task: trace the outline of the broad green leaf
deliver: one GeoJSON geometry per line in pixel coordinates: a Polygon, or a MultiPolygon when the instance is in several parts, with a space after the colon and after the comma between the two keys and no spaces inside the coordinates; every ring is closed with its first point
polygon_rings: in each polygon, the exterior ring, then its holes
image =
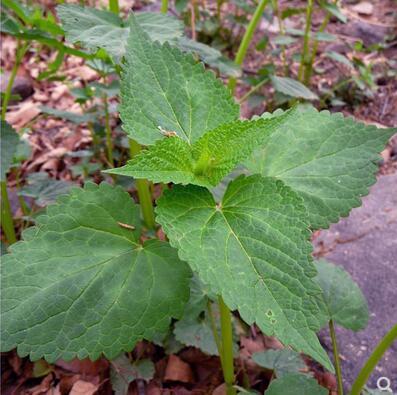
{"type": "MultiPolygon", "coordinates": [[[[57,13],[62,22],[66,35],[67,40],[72,43],[81,43],[85,48],[95,51],[103,47],[118,63],[125,54],[129,28],[120,17],[109,11],[100,10],[89,7],[84,7],[73,4],[65,4],[57,6],[57,13]]],[[[151,13],[141,12],[136,17],[141,26],[150,36],[154,40],[158,40],[162,42],[182,35],[183,31],[183,27],[177,19],[172,17],[157,13],[151,13]]]]}
{"type": "MultiPolygon", "coordinates": [[[[105,49],[118,64],[126,52],[129,30],[129,24],[111,12],[72,4],[65,4],[57,7],[58,14],[62,22],[68,41],[74,43],[80,43],[89,50],[96,51],[100,48],[105,49]]],[[[183,24],[177,19],[171,16],[158,13],[140,12],[134,15],[142,28],[153,41],[169,42],[183,51],[197,54],[201,60],[210,66],[218,69],[223,74],[237,77],[241,74],[241,70],[234,62],[224,57],[220,51],[205,44],[183,37],[183,24]]],[[[15,26],[11,25],[11,22],[7,22],[3,29],[15,30],[15,26]]]]}
{"type": "Polygon", "coordinates": [[[210,187],[215,186],[240,163],[250,156],[257,147],[261,146],[268,136],[280,127],[295,110],[293,109],[280,116],[272,117],[268,119],[260,119],[253,121],[236,121],[224,124],[206,133],[191,145],[181,138],[176,136],[166,138],[157,142],[147,150],[142,151],[124,166],[120,168],[108,170],[107,173],[129,176],[136,178],[145,178],[155,182],[192,184],[210,187]]]}
{"type": "Polygon", "coordinates": [[[183,33],[184,30],[183,23],[173,16],[167,15],[161,13],[143,12],[138,13],[134,14],[137,21],[141,27],[150,37],[151,41],[158,41],[161,43],[175,39],[179,38],[183,33]]]}
{"type": "Polygon", "coordinates": [[[187,142],[178,137],[170,137],[157,142],[147,150],[143,150],[131,160],[123,167],[106,170],[105,173],[114,174],[132,177],[139,179],[147,179],[156,182],[162,182],[167,183],[172,182],[178,184],[187,184],[192,183],[200,185],[206,185],[205,179],[194,176],[194,162],[192,155],[191,148],[187,142]]]}
{"type": "Polygon", "coordinates": [[[313,34],[315,35],[314,36],[317,41],[334,42],[338,40],[338,38],[336,35],[325,32],[317,32],[313,34]]]}
{"type": "MultiPolygon", "coordinates": [[[[210,355],[219,355],[217,347],[213,333],[212,322],[208,307],[210,304],[213,317],[213,321],[220,338],[220,323],[219,308],[217,304],[210,300],[216,299],[216,295],[209,296],[208,291],[196,275],[192,280],[190,288],[190,298],[188,302],[185,306],[184,312],[182,317],[179,321],[175,323],[173,332],[177,341],[187,346],[192,346],[198,348],[203,352],[210,355]]],[[[238,354],[237,337],[234,330],[233,343],[233,350],[236,355],[238,354]]]]}
{"type": "Polygon", "coordinates": [[[352,62],[345,56],[337,52],[333,51],[327,51],[329,52],[325,52],[325,55],[331,59],[343,64],[351,69],[354,69],[354,66],[352,62]]]}
{"type": "Polygon", "coordinates": [[[321,2],[320,0],[320,6],[331,14],[337,18],[342,22],[345,23],[347,22],[347,18],[345,14],[342,12],[340,8],[337,4],[322,0],[321,2]]]}
{"type": "Polygon", "coordinates": [[[354,331],[358,331],[365,328],[367,325],[369,317],[368,306],[365,297],[358,286],[351,277],[344,269],[333,264],[325,260],[321,259],[316,262],[316,267],[318,271],[316,279],[323,291],[323,296],[329,316],[334,322],[346,328],[354,331]]]}
{"type": "Polygon", "coordinates": [[[14,18],[7,14],[3,12],[1,12],[0,23],[0,32],[7,34],[14,35],[18,35],[22,29],[23,28],[14,18]]]}
{"type": "Polygon", "coordinates": [[[5,121],[1,120],[1,138],[0,142],[1,150],[1,176],[0,180],[3,181],[6,179],[6,175],[11,165],[18,146],[19,140],[19,136],[12,127],[5,121]]]}
{"type": "Polygon", "coordinates": [[[265,395],[328,395],[329,391],[325,388],[319,385],[317,381],[313,378],[306,375],[301,374],[297,373],[291,373],[278,379],[272,380],[268,388],[265,392],[265,395]]]}
{"type": "Polygon", "coordinates": [[[308,100],[317,100],[318,96],[310,90],[304,85],[298,81],[290,78],[285,77],[271,76],[270,78],[275,90],[286,95],[297,98],[302,98],[308,100]]]}
{"type": "Polygon", "coordinates": [[[216,204],[210,192],[204,188],[193,186],[174,186],[172,190],[167,190],[158,201],[157,218],[170,240],[171,245],[178,248],[180,257],[187,262],[214,294],[221,295],[231,310],[238,309],[242,318],[249,324],[255,322],[266,334],[277,336],[283,343],[312,356],[328,368],[332,369],[329,359],[319,343],[315,333],[322,325],[325,318],[315,299],[321,291],[312,278],[317,274],[310,257],[311,248],[306,212],[301,199],[288,187],[278,180],[255,175],[248,177],[240,177],[230,183],[221,203],[216,204]]]}
{"type": "Polygon", "coordinates": [[[152,239],[140,245],[139,208],[133,202],[127,192],[118,187],[114,188],[103,182],[101,186],[87,183],[84,189],[73,189],[70,194],[59,198],[57,204],[48,207],[46,214],[37,218],[38,226],[30,228],[24,232],[24,240],[11,246],[11,253],[2,257],[2,316],[1,351],[7,351],[16,347],[21,356],[29,355],[33,361],[43,357],[50,363],[58,359],[89,358],[95,360],[103,354],[108,358],[113,358],[123,351],[130,351],[138,340],[151,338],[158,332],[166,332],[172,317],[179,318],[189,295],[190,271],[185,263],[178,260],[176,252],[167,243],[152,239]]]}
{"type": "Polygon", "coordinates": [[[96,52],[99,48],[103,48],[118,61],[125,54],[125,43],[128,33],[128,29],[124,27],[121,18],[115,14],[110,12],[88,7],[84,7],[74,4],[62,4],[57,6],[57,13],[62,23],[62,26],[65,31],[66,39],[71,43],[79,43],[88,49],[96,52]]]}
{"type": "Polygon", "coordinates": [[[279,378],[287,374],[292,373],[298,372],[306,367],[305,363],[299,353],[289,349],[281,349],[277,350],[269,350],[262,352],[254,353],[252,356],[253,361],[262,367],[268,369],[273,370],[275,375],[279,378]]]}
{"type": "Polygon", "coordinates": [[[120,115],[123,122],[124,129],[130,137],[145,145],[150,145],[164,137],[159,129],[174,132],[185,141],[191,144],[207,131],[238,118],[238,107],[221,81],[216,79],[212,72],[204,70],[203,65],[196,63],[192,56],[183,54],[179,49],[171,47],[168,43],[162,44],[151,41],[149,37],[140,26],[136,18],[131,14],[130,34],[128,44],[125,69],[122,78],[120,115]]]}
{"type": "MultiPolygon", "coordinates": [[[[344,118],[341,113],[331,114],[327,111],[319,112],[311,107],[294,112],[283,125],[270,135],[268,140],[261,149],[257,150],[246,166],[253,172],[280,179],[289,186],[303,198],[308,212],[311,227],[315,229],[328,227],[330,223],[337,222],[341,216],[347,216],[351,209],[361,204],[361,197],[367,194],[370,186],[376,181],[375,174],[377,167],[378,154],[383,148],[396,129],[378,129],[374,126],[367,126],[350,118],[344,118]]],[[[268,117],[268,113],[263,116],[268,117]]]]}
{"type": "Polygon", "coordinates": [[[290,45],[296,42],[297,40],[294,38],[289,36],[283,35],[281,36],[277,36],[271,41],[276,45],[290,45]]]}
{"type": "Polygon", "coordinates": [[[198,348],[203,352],[209,355],[218,355],[218,352],[215,340],[213,334],[210,320],[207,311],[203,317],[199,317],[188,319],[183,318],[175,324],[174,335],[175,335],[175,339],[186,346],[190,346],[198,348]]]}
{"type": "Polygon", "coordinates": [[[124,395],[128,394],[128,388],[130,383],[138,379],[148,381],[154,377],[155,367],[152,361],[148,359],[143,359],[132,363],[123,353],[117,358],[111,361],[110,378],[112,388],[116,395],[124,395]]]}
{"type": "Polygon", "coordinates": [[[362,395],[384,395],[386,391],[378,389],[373,389],[369,388],[366,386],[364,386],[362,393],[362,395]]]}
{"type": "Polygon", "coordinates": [[[40,172],[36,173],[33,173],[28,176],[28,183],[19,190],[18,193],[20,196],[29,197],[35,199],[35,203],[39,206],[46,206],[55,202],[59,195],[67,194],[74,185],[73,183],[65,180],[57,180],[49,177],[48,173],[44,172],[40,172]]]}
{"type": "Polygon", "coordinates": [[[207,309],[207,303],[210,298],[215,299],[217,295],[210,295],[209,291],[205,285],[201,282],[197,275],[193,275],[190,285],[190,295],[188,303],[185,306],[183,314],[181,319],[194,319],[198,317],[203,311],[207,309]]]}

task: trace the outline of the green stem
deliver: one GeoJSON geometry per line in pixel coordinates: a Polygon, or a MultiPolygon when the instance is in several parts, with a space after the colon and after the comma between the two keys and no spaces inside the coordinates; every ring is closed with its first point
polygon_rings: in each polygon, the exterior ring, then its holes
{"type": "Polygon", "coordinates": [[[226,391],[227,395],[236,395],[236,390],[234,387],[234,383],[235,379],[234,374],[233,343],[232,318],[231,312],[224,302],[221,296],[219,296],[220,319],[221,323],[221,337],[222,359],[223,363],[222,365],[224,378],[226,385],[226,391]]]}
{"type": "MultiPolygon", "coordinates": [[[[304,82],[307,86],[309,84],[313,69],[313,65],[315,58],[317,54],[318,46],[319,41],[316,39],[314,39],[311,53],[309,63],[308,63],[304,73],[304,82]]],[[[330,21],[331,13],[327,11],[327,12],[320,27],[318,31],[322,33],[325,29],[330,21]]],[[[336,3],[335,1],[334,4],[336,3]]]]}
{"type": "Polygon", "coordinates": [[[15,62],[11,72],[10,76],[4,95],[2,106],[1,119],[5,120],[6,113],[8,105],[11,95],[12,89],[14,82],[18,69],[23,57],[27,50],[29,45],[27,42],[21,46],[20,39],[17,42],[17,49],[15,62]]]}
{"type": "Polygon", "coordinates": [[[162,0],[161,5],[161,13],[162,13],[166,14],[168,11],[168,0],[162,0]]]}
{"type": "Polygon", "coordinates": [[[221,25],[221,8],[224,0],[217,0],[217,17],[219,25],[220,27],[221,25]]]}
{"type": "Polygon", "coordinates": [[[210,320],[211,329],[213,333],[214,338],[217,348],[221,362],[222,367],[223,369],[223,359],[222,346],[216,325],[212,308],[212,303],[210,299],[208,299],[207,303],[207,307],[210,320]]]}
{"type": "Polygon", "coordinates": [[[301,57],[301,61],[298,73],[298,79],[303,83],[304,72],[310,60],[309,57],[310,45],[309,47],[310,41],[310,37],[312,20],[313,6],[313,0],[307,0],[306,17],[306,21],[303,48],[301,57]]]}
{"type": "MultiPolygon", "coordinates": [[[[22,196],[18,194],[18,198],[21,209],[24,216],[28,216],[30,214],[30,210],[25,201],[23,197],[24,196],[22,196]]],[[[17,191],[19,192],[21,188],[20,179],[21,172],[21,168],[18,168],[15,175],[17,191]]]]}
{"type": "Polygon", "coordinates": [[[332,318],[329,322],[329,327],[332,343],[334,359],[336,375],[337,377],[338,391],[338,395],[343,395],[343,387],[342,374],[340,360],[335,330],[333,321],[332,318]]]}
{"type": "Polygon", "coordinates": [[[14,244],[17,240],[14,227],[12,213],[10,204],[8,196],[6,181],[1,181],[1,225],[3,229],[4,233],[9,244],[14,244]]]}
{"type": "MultiPolygon", "coordinates": [[[[240,66],[242,65],[246,55],[248,49],[253,37],[254,33],[259,22],[260,21],[265,8],[269,0],[261,0],[258,5],[250,22],[246,30],[242,40],[235,58],[235,63],[240,66]]],[[[231,77],[228,84],[230,90],[233,95],[236,85],[237,81],[235,77],[231,77]]]]}
{"type": "Polygon", "coordinates": [[[113,151],[112,132],[110,124],[110,118],[108,102],[108,98],[106,94],[103,97],[104,108],[105,118],[105,127],[106,137],[107,157],[108,161],[112,168],[114,166],[113,151]]]}
{"type": "Polygon", "coordinates": [[[119,4],[118,0],[109,0],[109,10],[117,15],[119,14],[119,4]]]}
{"type": "MultiPolygon", "coordinates": [[[[280,8],[278,2],[278,0],[273,0],[273,6],[274,12],[277,18],[278,23],[280,32],[280,36],[283,37],[285,36],[285,29],[282,17],[280,8]]],[[[281,54],[283,67],[285,76],[288,76],[289,72],[286,55],[286,50],[285,45],[281,45],[281,54]]]]}
{"type": "Polygon", "coordinates": [[[350,395],[360,395],[363,388],[375,367],[386,351],[392,344],[397,338],[397,323],[391,329],[383,338],[378,344],[368,359],[358,375],[352,387],[350,395]]]}
{"type": "Polygon", "coordinates": [[[261,87],[267,82],[270,81],[266,78],[264,78],[264,79],[254,86],[244,95],[238,100],[239,105],[240,104],[247,100],[251,94],[255,93],[261,87]]]}
{"type": "MultiPolygon", "coordinates": [[[[135,179],[135,183],[137,190],[141,208],[142,213],[144,221],[147,227],[151,230],[155,228],[155,219],[154,215],[153,204],[148,181],[144,179],[135,179]]],[[[141,147],[135,140],[129,139],[130,149],[130,154],[131,158],[132,158],[141,151],[141,147]]]]}

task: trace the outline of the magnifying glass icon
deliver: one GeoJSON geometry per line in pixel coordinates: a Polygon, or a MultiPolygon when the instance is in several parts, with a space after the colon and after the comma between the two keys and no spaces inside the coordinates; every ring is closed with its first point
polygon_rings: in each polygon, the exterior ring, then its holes
{"type": "Polygon", "coordinates": [[[378,378],[377,383],[377,388],[381,391],[393,393],[392,389],[391,388],[391,382],[389,378],[383,376],[383,377],[378,378]]]}

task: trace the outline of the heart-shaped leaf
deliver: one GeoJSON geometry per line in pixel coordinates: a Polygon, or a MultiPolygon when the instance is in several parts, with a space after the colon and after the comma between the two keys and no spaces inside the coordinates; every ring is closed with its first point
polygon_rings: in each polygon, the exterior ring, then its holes
{"type": "Polygon", "coordinates": [[[47,214],[37,218],[38,227],[29,228],[24,234],[24,241],[12,245],[10,254],[3,256],[2,260],[1,331],[2,351],[7,351],[17,346],[20,356],[30,355],[33,360],[43,357],[51,362],[61,358],[66,360],[88,357],[95,360],[102,354],[112,359],[122,351],[130,351],[138,340],[151,338],[158,332],[166,332],[172,317],[179,317],[189,296],[190,271],[187,265],[179,260],[175,251],[167,243],[156,240],[148,240],[142,246],[139,242],[140,231],[138,207],[121,188],[102,183],[99,187],[94,184],[86,184],[84,189],[73,189],[71,193],[58,199],[58,204],[47,207],[47,214]]]}
{"type": "Polygon", "coordinates": [[[157,220],[163,227],[172,245],[178,249],[180,257],[187,262],[214,294],[221,295],[230,309],[238,309],[243,319],[250,324],[254,322],[267,334],[277,336],[282,342],[308,354],[332,370],[332,365],[314,333],[324,324],[325,317],[316,300],[321,291],[313,280],[316,271],[310,257],[311,247],[306,212],[301,199],[289,188],[280,181],[255,175],[248,177],[240,177],[230,183],[221,203],[216,204],[210,192],[204,188],[193,186],[174,186],[172,190],[167,190],[159,200],[156,211],[158,215],[157,220]]]}
{"type": "Polygon", "coordinates": [[[323,298],[326,305],[329,316],[334,322],[346,328],[354,331],[358,331],[365,328],[368,322],[369,318],[368,306],[365,297],[358,286],[347,272],[341,267],[339,267],[323,259],[316,261],[316,267],[318,271],[316,279],[323,291],[323,298]]]}

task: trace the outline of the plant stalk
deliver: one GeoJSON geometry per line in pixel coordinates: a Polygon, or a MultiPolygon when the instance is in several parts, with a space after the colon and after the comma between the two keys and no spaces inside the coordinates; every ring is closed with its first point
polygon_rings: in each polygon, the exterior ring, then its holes
{"type": "MultiPolygon", "coordinates": [[[[135,183],[137,190],[141,208],[142,213],[144,221],[148,229],[153,230],[155,227],[155,220],[152,199],[149,187],[149,182],[144,179],[135,179],[135,183]]],[[[135,140],[129,139],[130,151],[130,157],[132,158],[136,155],[141,151],[141,147],[135,140]]]]}
{"type": "Polygon", "coordinates": [[[105,118],[105,127],[106,137],[107,157],[109,164],[110,162],[111,167],[114,167],[113,148],[112,136],[112,132],[110,124],[110,116],[109,111],[108,98],[106,94],[103,97],[104,108],[105,118]]]}
{"type": "Polygon", "coordinates": [[[334,359],[336,375],[337,379],[338,391],[338,395],[343,395],[343,387],[342,374],[340,360],[337,342],[335,329],[333,320],[331,319],[329,322],[329,327],[332,343],[334,359]]]}
{"type": "Polygon", "coordinates": [[[304,37],[303,48],[301,57],[301,61],[298,73],[298,77],[299,81],[304,82],[304,72],[308,65],[310,61],[310,54],[309,56],[310,49],[310,45],[311,26],[312,22],[313,4],[313,0],[307,0],[306,17],[306,21],[304,37]]]}
{"type": "MultiPolygon", "coordinates": [[[[246,55],[247,51],[252,40],[253,36],[258,24],[260,21],[265,8],[269,0],[261,0],[258,5],[250,22],[246,30],[242,40],[235,58],[235,63],[240,66],[242,65],[246,55]]],[[[228,87],[233,95],[237,81],[235,77],[229,79],[228,87]]]]}
{"type": "Polygon", "coordinates": [[[245,94],[238,100],[238,103],[241,104],[246,101],[249,97],[250,96],[263,86],[265,83],[269,82],[269,80],[265,78],[264,79],[254,86],[245,94]]]}
{"type": "Polygon", "coordinates": [[[1,225],[7,240],[9,244],[14,244],[17,240],[16,235],[14,227],[12,213],[10,204],[8,196],[7,189],[6,181],[1,181],[1,225]]]}
{"type": "Polygon", "coordinates": [[[220,319],[221,323],[221,338],[222,366],[224,378],[226,386],[226,391],[227,395],[236,395],[236,390],[234,387],[234,383],[235,379],[234,374],[233,343],[232,316],[229,309],[224,302],[221,296],[219,296],[220,319]]]}
{"type": "Polygon", "coordinates": [[[207,303],[207,307],[210,320],[211,329],[213,333],[214,338],[217,348],[221,362],[222,368],[223,370],[223,359],[222,346],[216,325],[212,307],[212,301],[208,299],[207,303]]]}
{"type": "MultiPolygon", "coordinates": [[[[12,213],[8,195],[7,186],[5,179],[4,181],[1,181],[1,225],[3,229],[5,235],[9,244],[14,244],[17,240],[14,226],[12,213]]],[[[18,69],[23,58],[29,46],[28,42],[24,43],[21,47],[21,40],[17,40],[17,49],[15,61],[10,76],[4,95],[3,100],[1,114],[1,119],[5,121],[8,104],[11,97],[12,88],[17,74],[18,69]]]]}
{"type": "Polygon", "coordinates": [[[29,45],[26,41],[21,47],[21,40],[17,40],[17,49],[15,61],[14,65],[12,69],[8,83],[4,94],[2,106],[1,119],[5,120],[6,113],[9,101],[11,97],[12,88],[15,80],[18,69],[23,57],[27,50],[29,45]]]}
{"type": "Polygon", "coordinates": [[[119,4],[118,0],[109,0],[109,10],[117,15],[119,14],[119,4]]]}
{"type": "Polygon", "coordinates": [[[162,0],[161,5],[161,13],[166,14],[168,11],[168,0],[162,0]]]}
{"type": "Polygon", "coordinates": [[[352,387],[350,395],[360,395],[363,388],[375,367],[386,351],[392,344],[397,338],[397,323],[391,329],[382,339],[378,344],[368,359],[358,375],[352,387]]]}
{"type": "MultiPolygon", "coordinates": [[[[318,46],[319,41],[316,39],[314,39],[311,53],[309,63],[308,63],[304,73],[304,82],[307,86],[310,82],[310,79],[312,74],[314,61],[317,54],[318,46]]],[[[322,33],[325,29],[327,26],[329,22],[331,17],[331,13],[327,11],[327,12],[320,27],[318,31],[322,33]]],[[[333,4],[337,3],[335,1],[333,4]]]]}
{"type": "MultiPolygon", "coordinates": [[[[277,18],[278,23],[280,32],[280,36],[283,37],[285,36],[285,29],[279,5],[278,0],[273,0],[273,6],[274,12],[277,18]]],[[[285,45],[281,45],[281,55],[284,72],[284,76],[288,76],[289,72],[286,55],[286,49],[285,45]]]]}

